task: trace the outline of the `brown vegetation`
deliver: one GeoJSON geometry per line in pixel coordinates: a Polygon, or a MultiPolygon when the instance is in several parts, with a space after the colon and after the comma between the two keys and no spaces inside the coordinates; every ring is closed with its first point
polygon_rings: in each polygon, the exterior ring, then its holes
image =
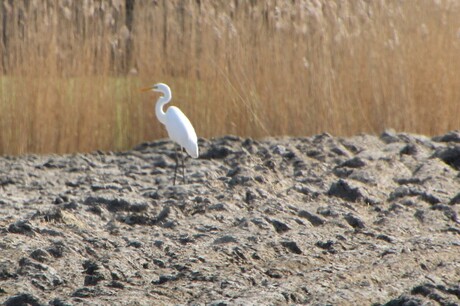
{"type": "Polygon", "coordinates": [[[0,155],[30,152],[64,152],[127,148],[139,142],[165,136],[165,132],[154,117],[153,107],[156,96],[139,92],[139,88],[162,80],[172,87],[174,104],[182,108],[194,124],[199,136],[234,134],[257,137],[269,135],[307,135],[325,131],[338,135],[348,135],[362,132],[377,133],[387,128],[427,134],[437,134],[460,127],[460,18],[460,4],[455,1],[429,0],[413,1],[273,1],[194,1],[190,0],[126,1],[117,0],[107,1],[2,1],[0,16],[0,155]]]}

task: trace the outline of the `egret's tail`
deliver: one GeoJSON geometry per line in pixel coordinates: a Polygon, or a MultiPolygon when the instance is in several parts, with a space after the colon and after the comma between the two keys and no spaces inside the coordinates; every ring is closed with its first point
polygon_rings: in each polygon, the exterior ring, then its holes
{"type": "Polygon", "coordinates": [[[195,145],[191,146],[188,148],[186,148],[187,153],[193,158],[198,158],[199,156],[199,151],[198,146],[196,143],[195,145]]]}

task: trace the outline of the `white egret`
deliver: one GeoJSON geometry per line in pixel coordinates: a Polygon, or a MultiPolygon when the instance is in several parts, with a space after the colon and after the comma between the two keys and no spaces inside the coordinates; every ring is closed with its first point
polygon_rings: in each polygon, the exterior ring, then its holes
{"type": "MultiPolygon", "coordinates": [[[[166,113],[163,109],[164,105],[170,102],[172,95],[169,86],[163,83],[158,83],[150,87],[144,89],[145,92],[150,90],[164,94],[157,100],[155,108],[156,115],[158,119],[166,128],[170,139],[176,142],[180,147],[182,153],[184,147],[186,151],[192,158],[198,158],[199,154],[198,148],[197,137],[195,130],[189,120],[181,110],[173,105],[167,108],[166,113]]],[[[177,147],[175,153],[176,164],[173,183],[175,186],[178,164],[177,147]]],[[[185,171],[183,154],[181,154],[183,172],[183,181],[185,184],[185,171]]]]}

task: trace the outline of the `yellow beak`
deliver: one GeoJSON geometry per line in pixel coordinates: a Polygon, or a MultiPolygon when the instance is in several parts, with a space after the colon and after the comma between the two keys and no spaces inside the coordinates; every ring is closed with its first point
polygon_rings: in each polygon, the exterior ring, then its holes
{"type": "Polygon", "coordinates": [[[148,87],[140,89],[142,92],[146,92],[152,90],[152,87],[148,87]]]}

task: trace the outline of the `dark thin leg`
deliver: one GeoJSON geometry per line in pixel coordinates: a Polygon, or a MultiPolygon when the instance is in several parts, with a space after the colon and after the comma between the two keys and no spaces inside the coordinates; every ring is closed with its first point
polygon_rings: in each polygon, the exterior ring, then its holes
{"type": "Polygon", "coordinates": [[[181,157],[182,161],[183,177],[183,183],[186,184],[185,172],[184,159],[184,154],[182,146],[181,148],[181,157]]]}
{"type": "Polygon", "coordinates": [[[174,186],[176,182],[177,170],[179,162],[178,159],[177,146],[175,146],[175,159],[176,163],[174,175],[173,184],[174,186]]]}

